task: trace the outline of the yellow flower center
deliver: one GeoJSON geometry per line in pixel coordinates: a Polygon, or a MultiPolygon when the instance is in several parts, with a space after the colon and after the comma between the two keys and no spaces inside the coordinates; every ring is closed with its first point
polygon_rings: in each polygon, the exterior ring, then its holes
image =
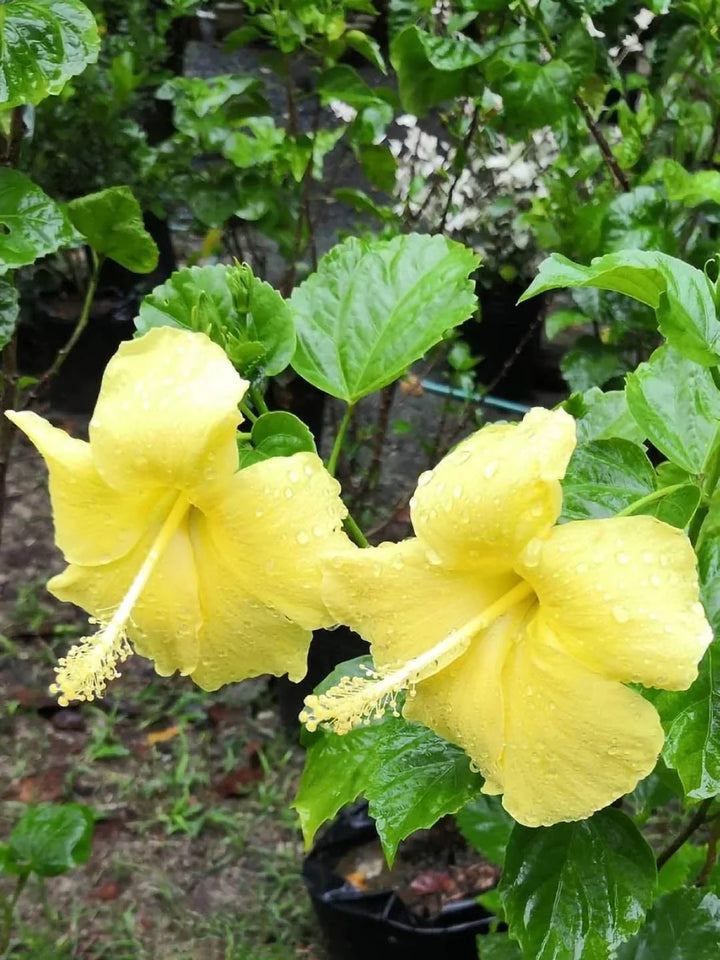
{"type": "Polygon", "coordinates": [[[59,663],[56,669],[56,682],[50,688],[51,693],[58,696],[60,706],[67,706],[71,700],[90,701],[104,693],[108,681],[118,677],[117,664],[125,661],[133,652],[127,633],[132,611],[155,568],[190,507],[189,501],[181,493],[175,502],[150,548],[139,570],[119,606],[109,621],[99,621],[100,629],[92,636],[82,638],[59,663]]]}
{"type": "Polygon", "coordinates": [[[375,670],[367,669],[365,676],[343,677],[338,684],[322,694],[307,696],[300,719],[312,733],[321,722],[337,734],[345,734],[360,724],[381,716],[389,708],[397,715],[397,696],[406,689],[413,697],[415,685],[439,672],[465,653],[474,638],[517,604],[534,594],[533,588],[525,581],[521,581],[478,615],[421,654],[399,665],[375,670]]]}

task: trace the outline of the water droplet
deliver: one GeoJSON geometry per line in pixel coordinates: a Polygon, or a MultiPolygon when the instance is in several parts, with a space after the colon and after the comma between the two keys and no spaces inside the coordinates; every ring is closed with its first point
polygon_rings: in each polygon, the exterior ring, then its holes
{"type": "Polygon", "coordinates": [[[642,554],[642,559],[644,563],[649,564],[653,563],[655,560],[654,554],[649,551],[644,551],[642,554]]]}
{"type": "Polygon", "coordinates": [[[305,475],[309,477],[313,476],[314,472],[314,471],[313,467],[308,464],[304,467],[304,471],[305,475]]]}
{"type": "Polygon", "coordinates": [[[628,622],[629,618],[629,613],[623,606],[617,605],[612,608],[613,618],[619,623],[624,623],[628,622]]]}
{"type": "Polygon", "coordinates": [[[576,568],[576,572],[581,575],[587,572],[588,568],[587,563],[582,562],[577,564],[576,568]]]}
{"type": "Polygon", "coordinates": [[[313,529],[314,536],[319,538],[323,536],[325,532],[323,527],[319,525],[315,525],[313,529]]]}
{"type": "Polygon", "coordinates": [[[467,451],[462,451],[456,455],[456,465],[462,465],[468,461],[470,457],[470,453],[467,451]]]}
{"type": "Polygon", "coordinates": [[[486,479],[490,479],[497,472],[498,466],[498,461],[492,461],[485,466],[483,470],[483,474],[486,479]]]}
{"type": "Polygon", "coordinates": [[[653,575],[650,579],[650,584],[651,582],[652,586],[656,587],[660,586],[661,582],[661,578],[657,575],[653,575]]]}
{"type": "Polygon", "coordinates": [[[427,485],[431,480],[433,475],[431,471],[425,471],[418,477],[417,486],[419,488],[427,485]]]}
{"type": "Polygon", "coordinates": [[[456,485],[453,490],[453,498],[458,499],[463,495],[463,487],[460,485],[456,485]]]}
{"type": "Polygon", "coordinates": [[[287,499],[289,499],[293,497],[293,492],[292,488],[288,487],[284,489],[284,494],[287,499]]]}
{"type": "Polygon", "coordinates": [[[291,471],[288,476],[290,482],[293,483],[297,483],[299,479],[299,477],[296,471],[291,471]]]}
{"type": "Polygon", "coordinates": [[[302,531],[297,534],[296,538],[297,542],[301,545],[306,545],[309,541],[309,537],[307,533],[302,531]]]}
{"type": "Polygon", "coordinates": [[[629,564],[629,556],[625,553],[621,552],[616,555],[616,559],[619,564],[624,565],[629,564]]]}

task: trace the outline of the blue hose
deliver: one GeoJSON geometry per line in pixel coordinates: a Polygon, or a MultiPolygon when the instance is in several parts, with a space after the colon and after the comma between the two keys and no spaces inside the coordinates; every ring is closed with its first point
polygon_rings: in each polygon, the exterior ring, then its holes
{"type": "Polygon", "coordinates": [[[473,401],[479,405],[484,405],[517,413],[525,414],[530,410],[529,406],[489,395],[471,393],[457,388],[453,388],[431,380],[421,380],[421,387],[428,392],[446,396],[451,396],[460,399],[473,401]]]}

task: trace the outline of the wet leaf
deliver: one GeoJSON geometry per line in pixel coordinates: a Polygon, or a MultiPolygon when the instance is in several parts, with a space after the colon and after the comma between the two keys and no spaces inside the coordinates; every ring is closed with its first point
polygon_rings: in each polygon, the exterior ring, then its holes
{"type": "Polygon", "coordinates": [[[156,244],[144,226],[140,205],[128,187],[114,187],[73,200],[68,205],[68,214],[73,224],[97,254],[108,257],[127,269],[138,274],[150,273],[157,267],[159,254],[156,244]]]}
{"type": "Polygon", "coordinates": [[[31,264],[41,257],[54,252],[60,248],[73,242],[77,236],[63,210],[25,175],[16,170],[4,168],[0,170],[0,274],[16,268],[31,264]]]}
{"type": "Polygon", "coordinates": [[[70,78],[82,72],[88,64],[97,60],[100,42],[96,23],[88,8],[78,0],[5,0],[0,9],[0,105],[9,108],[25,104],[37,104],[49,95],[58,94],[70,78]]]}
{"type": "Polygon", "coordinates": [[[720,943],[720,899],[713,893],[698,889],[683,889],[665,895],[658,900],[649,915],[645,925],[635,938],[621,947],[617,955],[617,960],[689,960],[717,960],[720,943]]]}
{"type": "Polygon", "coordinates": [[[535,960],[609,960],[615,949],[638,929],[651,902],[656,882],[655,858],[650,848],[631,820],[618,810],[609,808],[584,821],[532,829],[516,825],[508,847],[500,890],[510,934],[519,941],[524,955],[535,960]]]}
{"type": "Polygon", "coordinates": [[[34,873],[43,877],[56,876],[85,862],[90,856],[94,822],[94,815],[89,808],[81,804],[44,804],[28,809],[11,833],[8,844],[11,866],[5,868],[14,873],[34,873]]]}
{"type": "Polygon", "coordinates": [[[289,302],[297,329],[298,344],[292,365],[298,374],[323,391],[351,403],[392,382],[442,338],[444,332],[470,317],[476,306],[473,282],[467,278],[479,264],[476,255],[466,247],[440,236],[409,234],[389,240],[368,241],[352,238],[339,245],[322,259],[317,272],[296,288],[289,302]]]}

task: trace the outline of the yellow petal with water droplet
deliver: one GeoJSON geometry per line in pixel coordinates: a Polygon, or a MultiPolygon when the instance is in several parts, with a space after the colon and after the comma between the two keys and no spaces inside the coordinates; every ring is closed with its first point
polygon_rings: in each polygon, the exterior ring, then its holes
{"type": "MultiPolygon", "coordinates": [[[[177,671],[188,675],[195,667],[199,656],[198,638],[201,616],[193,551],[187,517],[166,546],[132,610],[127,633],[137,652],[153,660],[158,674],[169,675],[177,671]]],[[[48,590],[59,599],[76,604],[99,620],[107,621],[119,606],[139,571],[160,528],[161,523],[154,523],[143,538],[124,557],[107,564],[92,566],[71,565],[48,583],[48,590]]]]}
{"type": "MultiPolygon", "coordinates": [[[[225,684],[266,673],[277,675],[287,673],[292,681],[300,681],[306,673],[307,651],[313,634],[259,597],[257,590],[238,576],[238,569],[215,544],[215,525],[199,513],[193,516],[193,538],[196,550],[199,591],[203,617],[199,638],[199,658],[191,677],[204,690],[214,690],[225,684]]],[[[258,571],[255,587],[262,588],[262,573],[258,571]]],[[[301,580],[302,571],[295,570],[294,582],[301,580]]]]}
{"type": "Polygon", "coordinates": [[[556,527],[540,545],[538,555],[518,564],[518,570],[531,582],[539,597],[541,616],[567,650],[604,676],[666,689],[686,689],[697,676],[697,666],[713,636],[700,604],[695,555],[687,536],[677,529],[651,517],[637,516],[573,522],[556,527]]]}
{"type": "Polygon", "coordinates": [[[83,564],[107,563],[123,555],[135,545],[147,529],[148,521],[163,504],[163,495],[157,491],[132,490],[128,492],[115,490],[106,483],[97,471],[88,443],[70,436],[33,412],[11,412],[7,415],[28,437],[46,461],[49,472],[49,484],[57,544],[68,562],[83,564]]]}
{"type": "Polygon", "coordinates": [[[100,393],[89,429],[91,450],[99,472],[108,483],[117,488],[133,490],[168,486],[181,490],[228,478],[237,468],[236,429],[241,418],[237,407],[247,388],[247,382],[240,378],[222,349],[203,334],[169,327],[155,328],[138,339],[123,343],[107,365],[100,393]]]}
{"type": "Polygon", "coordinates": [[[417,536],[446,563],[464,569],[481,567],[492,573],[511,568],[518,554],[531,539],[546,534],[559,516],[562,502],[560,483],[575,445],[575,420],[562,410],[551,411],[535,408],[518,424],[490,425],[481,429],[460,444],[438,464],[416,492],[411,505],[412,522],[417,536]]]}
{"type": "Polygon", "coordinates": [[[591,670],[564,652],[538,618],[529,625],[526,636],[510,653],[503,677],[505,704],[505,748],[502,767],[503,805],[518,822],[533,827],[586,818],[635,788],[638,782],[652,771],[663,743],[663,731],[655,708],[634,691],[591,670]]]}
{"type": "Polygon", "coordinates": [[[525,619],[534,606],[532,598],[520,603],[475,639],[466,653],[445,669],[417,686],[414,698],[407,701],[404,710],[404,717],[425,724],[440,736],[461,746],[486,780],[484,792],[492,794],[501,793],[503,788],[502,768],[505,745],[505,716],[523,692],[503,686],[503,678],[506,661],[525,619]]]}
{"type": "Polygon", "coordinates": [[[416,538],[395,544],[386,543],[374,548],[363,549],[352,547],[328,560],[324,583],[324,595],[327,606],[337,621],[347,624],[371,643],[373,657],[378,667],[395,666],[420,655],[454,631],[465,626],[520,581],[515,575],[506,575],[488,578],[471,571],[452,571],[430,562],[422,545],[416,538]]]}
{"type": "MultiPolygon", "coordinates": [[[[287,457],[275,457],[238,471],[225,485],[197,491],[193,500],[206,517],[208,535],[232,572],[233,579],[260,600],[272,606],[307,629],[332,625],[336,620],[327,611],[321,596],[321,584],[325,554],[348,548],[349,542],[342,530],[342,521],[347,511],[340,497],[340,485],[329,474],[316,454],[306,452],[287,457]]],[[[199,553],[198,564],[204,563],[204,557],[199,553]]]]}

